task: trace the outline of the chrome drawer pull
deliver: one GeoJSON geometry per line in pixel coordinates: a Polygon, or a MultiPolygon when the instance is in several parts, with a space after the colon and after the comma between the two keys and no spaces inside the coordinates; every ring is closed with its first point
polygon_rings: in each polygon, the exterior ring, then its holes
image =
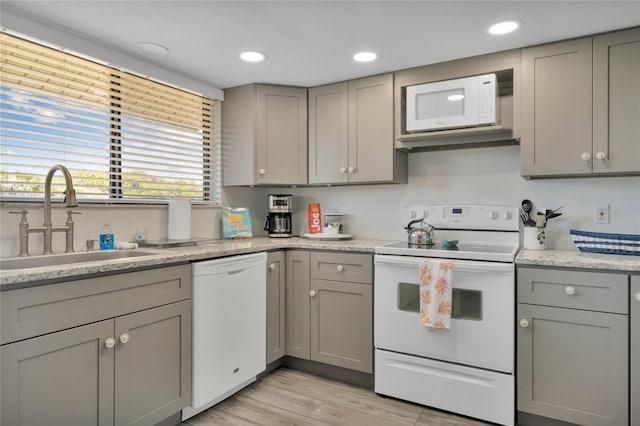
{"type": "Polygon", "coordinates": [[[130,336],[126,333],[125,333],[121,335],[119,339],[121,343],[125,344],[129,342],[130,338],[130,336]]]}
{"type": "Polygon", "coordinates": [[[105,344],[106,348],[110,349],[114,347],[116,342],[116,340],[112,337],[105,339],[105,344]]]}
{"type": "Polygon", "coordinates": [[[520,326],[524,328],[528,327],[529,325],[529,321],[526,319],[521,319],[519,322],[520,326]]]}
{"type": "Polygon", "coordinates": [[[635,296],[636,301],[640,302],[640,292],[638,293],[636,293],[635,296]]]}
{"type": "Polygon", "coordinates": [[[574,295],[575,293],[575,288],[571,286],[567,286],[566,288],[565,286],[565,293],[568,295],[574,295]]]}
{"type": "Polygon", "coordinates": [[[338,273],[339,272],[342,272],[344,269],[343,265],[337,265],[336,269],[338,273]]]}

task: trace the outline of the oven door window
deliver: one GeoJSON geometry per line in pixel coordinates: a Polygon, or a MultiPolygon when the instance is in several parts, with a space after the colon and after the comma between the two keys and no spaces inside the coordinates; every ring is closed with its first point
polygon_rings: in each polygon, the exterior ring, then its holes
{"type": "MultiPolygon", "coordinates": [[[[452,318],[457,319],[480,321],[482,320],[482,291],[453,288],[452,299],[452,318]]],[[[419,284],[399,282],[398,286],[397,309],[402,311],[419,313],[420,309],[419,294],[419,284]]]]}

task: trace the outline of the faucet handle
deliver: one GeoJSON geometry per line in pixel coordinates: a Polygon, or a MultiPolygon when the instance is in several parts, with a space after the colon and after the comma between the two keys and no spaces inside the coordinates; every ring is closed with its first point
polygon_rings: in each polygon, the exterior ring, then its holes
{"type": "Polygon", "coordinates": [[[26,216],[28,213],[28,211],[26,210],[22,210],[18,211],[11,211],[8,213],[13,214],[20,214],[22,215],[20,221],[20,223],[27,223],[27,220],[26,216]]]}
{"type": "Polygon", "coordinates": [[[77,212],[70,210],[68,210],[66,211],[67,215],[67,223],[72,222],[72,215],[76,214],[77,215],[82,214],[81,212],[77,212]]]}

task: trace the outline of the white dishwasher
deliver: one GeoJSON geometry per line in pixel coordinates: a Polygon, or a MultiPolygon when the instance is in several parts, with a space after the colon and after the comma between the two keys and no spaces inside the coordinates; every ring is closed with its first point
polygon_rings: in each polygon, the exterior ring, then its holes
{"type": "Polygon", "coordinates": [[[256,375],[266,369],[266,253],[258,253],[192,263],[193,344],[192,363],[192,405],[182,410],[182,420],[187,419],[216,404],[256,380],[256,375]]]}

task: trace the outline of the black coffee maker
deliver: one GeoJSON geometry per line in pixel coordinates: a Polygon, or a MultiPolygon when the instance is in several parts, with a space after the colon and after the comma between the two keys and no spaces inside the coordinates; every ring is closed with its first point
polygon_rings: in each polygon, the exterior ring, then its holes
{"type": "Polygon", "coordinates": [[[264,230],[268,232],[269,237],[279,238],[292,236],[292,195],[288,194],[268,194],[268,214],[265,221],[264,230]]]}

